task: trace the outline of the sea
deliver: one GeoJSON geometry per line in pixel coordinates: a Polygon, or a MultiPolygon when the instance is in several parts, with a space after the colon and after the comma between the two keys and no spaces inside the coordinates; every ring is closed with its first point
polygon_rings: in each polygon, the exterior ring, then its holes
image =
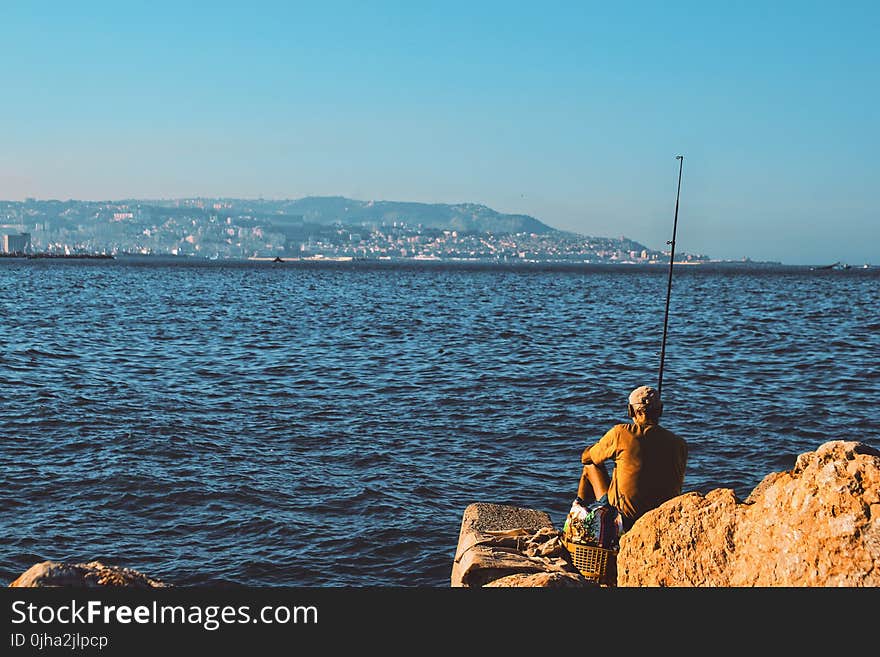
{"type": "Polygon", "coordinates": [[[32,565],[45,560],[103,563],[131,568],[175,586],[346,587],[448,587],[464,509],[473,502],[499,503],[546,511],[560,528],[577,490],[581,452],[614,424],[626,421],[626,396],[636,386],[662,384],[663,424],[686,439],[690,448],[684,492],[729,488],[742,500],[769,474],[792,469],[798,456],[832,440],[860,441],[880,449],[877,419],[880,377],[880,267],[824,270],[778,265],[689,265],[665,266],[462,262],[274,262],[163,257],[119,257],[113,260],[0,258],[0,509],[3,519],[0,582],[5,586],[32,565]]]}

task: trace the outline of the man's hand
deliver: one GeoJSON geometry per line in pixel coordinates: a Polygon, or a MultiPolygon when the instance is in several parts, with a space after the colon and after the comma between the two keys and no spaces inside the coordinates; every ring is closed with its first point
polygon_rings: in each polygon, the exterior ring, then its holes
{"type": "Polygon", "coordinates": [[[586,516],[587,510],[584,502],[581,497],[576,497],[572,504],[571,508],[569,512],[569,518],[573,518],[582,519],[586,516]]]}
{"type": "Polygon", "coordinates": [[[582,453],[581,458],[581,462],[583,465],[587,465],[594,464],[590,456],[590,448],[588,447],[582,453]]]}

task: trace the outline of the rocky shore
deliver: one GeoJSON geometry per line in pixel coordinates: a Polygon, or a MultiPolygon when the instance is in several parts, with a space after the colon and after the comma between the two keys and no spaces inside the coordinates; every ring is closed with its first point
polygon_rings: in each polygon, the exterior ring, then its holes
{"type": "MultiPolygon", "coordinates": [[[[607,585],[622,587],[874,587],[880,585],[880,451],[859,442],[829,441],[813,452],[801,454],[792,470],[768,474],[745,500],[738,500],[732,489],[715,489],[705,495],[691,491],[669,501],[639,519],[628,533],[621,537],[614,578],[607,585]]],[[[451,577],[452,587],[497,586],[602,586],[579,576],[566,552],[555,549],[562,536],[545,513],[496,505],[473,504],[465,509],[451,577]],[[533,547],[538,538],[546,548],[543,554],[533,547]]]]}
{"type": "Polygon", "coordinates": [[[91,588],[107,586],[118,586],[136,588],[163,588],[169,585],[130,568],[106,565],[99,561],[78,564],[44,561],[34,565],[9,584],[9,587],[60,587],[91,588]]]}
{"type": "MultiPolygon", "coordinates": [[[[472,503],[464,511],[449,584],[453,587],[715,587],[880,587],[880,451],[861,442],[829,441],[815,451],[801,454],[791,470],[768,474],[744,501],[737,498],[732,489],[720,488],[705,493],[687,492],[643,516],[620,540],[620,549],[603,582],[585,578],[575,566],[558,530],[546,512],[500,504],[472,503]]],[[[154,588],[170,586],[137,571],[95,561],[79,564],[48,562],[37,563],[12,582],[9,587],[86,587],[115,586],[154,588]]]]}

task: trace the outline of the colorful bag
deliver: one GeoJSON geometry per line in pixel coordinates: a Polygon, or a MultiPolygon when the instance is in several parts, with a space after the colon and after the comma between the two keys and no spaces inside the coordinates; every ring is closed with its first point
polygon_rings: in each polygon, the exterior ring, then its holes
{"type": "Polygon", "coordinates": [[[566,539],[571,542],[598,546],[608,549],[617,549],[621,526],[621,518],[619,512],[607,502],[607,498],[603,496],[601,500],[583,506],[576,501],[572,505],[563,527],[563,533],[566,539]]]}

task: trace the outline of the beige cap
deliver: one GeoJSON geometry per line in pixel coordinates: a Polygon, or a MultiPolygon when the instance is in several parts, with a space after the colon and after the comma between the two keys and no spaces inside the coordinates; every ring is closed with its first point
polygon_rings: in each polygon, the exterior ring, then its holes
{"type": "Polygon", "coordinates": [[[654,388],[649,386],[640,386],[631,392],[629,396],[629,404],[636,409],[653,409],[662,407],[658,391],[654,388]]]}

